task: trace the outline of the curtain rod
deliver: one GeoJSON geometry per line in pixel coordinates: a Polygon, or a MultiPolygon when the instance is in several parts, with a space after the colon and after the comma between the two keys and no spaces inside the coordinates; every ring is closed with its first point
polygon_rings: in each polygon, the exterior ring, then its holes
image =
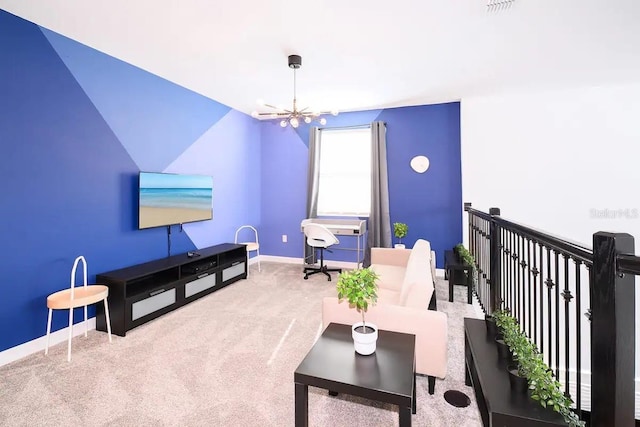
{"type": "MultiPolygon", "coordinates": [[[[336,130],[351,129],[366,128],[370,128],[372,124],[362,124],[360,125],[345,126],[333,127],[327,127],[317,128],[320,130],[336,130]]],[[[383,123],[386,128],[386,122],[383,122],[383,123]]]]}

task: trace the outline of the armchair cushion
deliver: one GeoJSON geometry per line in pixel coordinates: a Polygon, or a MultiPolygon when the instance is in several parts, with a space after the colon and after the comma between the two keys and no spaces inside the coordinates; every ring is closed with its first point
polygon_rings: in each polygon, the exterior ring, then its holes
{"type": "MultiPolygon", "coordinates": [[[[412,334],[416,335],[416,373],[444,378],[447,370],[447,317],[444,313],[418,308],[406,307],[384,303],[380,303],[369,308],[365,315],[365,320],[376,325],[379,329],[412,334]]],[[[324,329],[332,322],[351,325],[362,320],[362,316],[355,308],[351,308],[347,301],[340,302],[336,297],[326,297],[323,299],[322,316],[324,329]]]]}
{"type": "Polygon", "coordinates": [[[377,264],[390,265],[401,267],[406,267],[411,251],[410,249],[381,248],[371,248],[371,265],[377,264]]]}
{"type": "Polygon", "coordinates": [[[406,266],[401,266],[382,264],[373,264],[373,262],[369,268],[379,275],[378,285],[379,289],[385,289],[397,292],[400,292],[404,279],[406,268],[406,266]]]}
{"type": "Polygon", "coordinates": [[[404,306],[427,308],[434,291],[433,267],[432,260],[433,252],[428,241],[419,238],[411,249],[379,248],[372,248],[372,263],[370,268],[380,275],[378,282],[379,290],[387,290],[399,292],[399,299],[397,303],[404,306]]]}

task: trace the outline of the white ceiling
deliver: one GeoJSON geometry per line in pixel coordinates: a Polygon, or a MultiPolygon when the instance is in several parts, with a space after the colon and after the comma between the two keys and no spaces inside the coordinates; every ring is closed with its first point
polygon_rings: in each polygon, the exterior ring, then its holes
{"type": "Polygon", "coordinates": [[[487,11],[487,0],[317,0],[313,1],[273,0],[269,1],[243,0],[0,0],[0,8],[249,114],[255,108],[258,97],[272,104],[291,106],[293,91],[293,71],[287,67],[288,54],[301,54],[303,65],[297,73],[299,105],[319,109],[358,110],[445,102],[494,92],[640,82],[640,0],[515,0],[509,8],[492,12],[487,11]]]}

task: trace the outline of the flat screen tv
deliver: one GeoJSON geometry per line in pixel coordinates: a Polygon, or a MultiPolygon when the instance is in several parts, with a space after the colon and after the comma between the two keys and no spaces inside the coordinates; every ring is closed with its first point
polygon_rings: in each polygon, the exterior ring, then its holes
{"type": "Polygon", "coordinates": [[[213,193],[211,176],[162,173],[140,172],[139,177],[139,228],[141,229],[200,221],[212,219],[212,197],[213,193]]]}

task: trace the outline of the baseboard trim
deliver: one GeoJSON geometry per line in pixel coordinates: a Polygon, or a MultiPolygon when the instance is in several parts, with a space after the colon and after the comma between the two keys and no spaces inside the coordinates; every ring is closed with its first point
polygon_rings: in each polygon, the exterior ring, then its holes
{"type": "MultiPolygon", "coordinates": [[[[0,366],[8,364],[40,351],[44,352],[46,345],[46,335],[0,352],[0,366]]],[[[66,342],[68,338],[68,326],[50,334],[50,347],[63,342],[66,342]]],[[[78,322],[73,325],[73,338],[84,334],[85,330],[84,322],[78,322]]],[[[88,319],[88,330],[95,330],[96,326],[96,320],[94,316],[93,318],[88,319]]]]}
{"type": "Polygon", "coordinates": [[[298,264],[302,265],[302,258],[290,257],[277,256],[267,255],[260,255],[260,261],[263,262],[271,262],[291,264],[298,264]]]}
{"type": "MultiPolygon", "coordinates": [[[[291,264],[297,264],[303,267],[303,262],[302,258],[290,257],[275,256],[265,255],[260,255],[260,262],[271,262],[291,264]]],[[[333,267],[353,269],[357,268],[357,263],[353,262],[337,261],[329,260],[325,260],[326,265],[329,267],[333,267]]]]}

